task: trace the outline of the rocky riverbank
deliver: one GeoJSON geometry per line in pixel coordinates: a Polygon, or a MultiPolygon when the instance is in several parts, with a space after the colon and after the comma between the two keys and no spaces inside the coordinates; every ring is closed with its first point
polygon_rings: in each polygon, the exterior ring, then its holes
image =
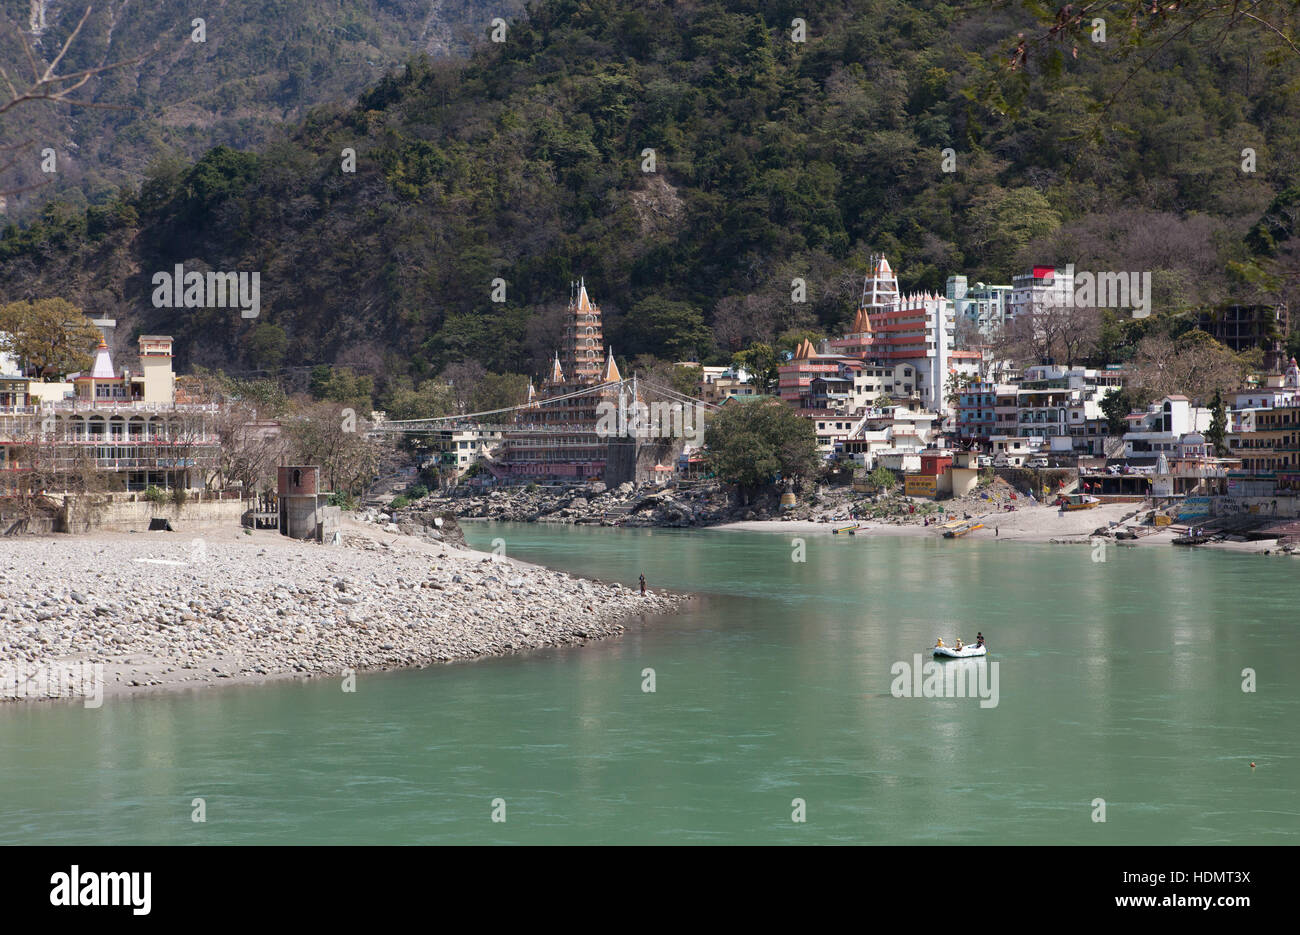
{"type": "Polygon", "coordinates": [[[619,634],[641,619],[676,608],[686,597],[588,580],[415,536],[391,534],[348,521],[342,549],[296,542],[272,533],[221,529],[197,539],[162,533],[0,539],[0,700],[31,697],[33,685],[45,683],[45,668],[103,664],[105,694],[299,676],[342,678],[345,672],[410,667],[578,643],[619,634]]]}
{"type": "Polygon", "coordinates": [[[1009,504],[1012,488],[1000,480],[967,497],[937,502],[893,494],[873,494],[854,491],[850,485],[823,484],[801,492],[793,508],[782,508],[779,493],[774,487],[741,504],[726,485],[709,481],[661,487],[634,488],[630,483],[609,490],[601,483],[560,487],[524,486],[481,490],[466,486],[425,497],[399,510],[388,512],[370,511],[369,520],[382,525],[392,523],[402,529],[429,529],[435,517],[444,516],[514,522],[545,522],[584,525],[677,527],[700,527],[769,520],[827,524],[869,520],[879,525],[922,526],[929,519],[960,517],[1009,504]]]}
{"type": "MultiPolygon", "coordinates": [[[[630,482],[611,489],[600,483],[559,487],[525,486],[481,490],[465,486],[440,494],[433,494],[402,509],[374,517],[375,522],[427,522],[430,516],[453,514],[464,519],[486,519],[511,522],[542,522],[583,525],[675,527],[712,526],[740,521],[773,518],[790,513],[780,509],[779,494],[773,489],[753,498],[747,503],[739,503],[727,485],[707,481],[661,487],[653,486],[634,487],[630,482]]],[[[802,504],[792,512],[799,519],[813,519],[820,511],[812,504],[802,504]]]]}

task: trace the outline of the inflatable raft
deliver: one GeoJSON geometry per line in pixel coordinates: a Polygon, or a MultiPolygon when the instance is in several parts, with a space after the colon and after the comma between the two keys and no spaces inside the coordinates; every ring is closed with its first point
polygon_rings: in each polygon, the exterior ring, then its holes
{"type": "Polygon", "coordinates": [[[937,658],[943,657],[950,658],[967,658],[987,655],[987,646],[966,645],[959,651],[952,647],[942,646],[935,646],[933,649],[933,655],[937,658]]]}

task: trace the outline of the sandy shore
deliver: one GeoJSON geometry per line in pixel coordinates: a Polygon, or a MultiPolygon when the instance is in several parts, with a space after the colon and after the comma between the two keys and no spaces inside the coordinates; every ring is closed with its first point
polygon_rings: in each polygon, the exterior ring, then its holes
{"type": "MultiPolygon", "coordinates": [[[[1102,504],[1094,509],[1061,513],[1056,507],[1038,505],[1022,506],[1011,512],[971,511],[971,521],[984,524],[984,528],[969,533],[964,539],[1047,543],[1055,541],[1075,541],[1086,543],[1097,528],[1114,523],[1130,524],[1140,505],[1132,503],[1102,504]]],[[[834,529],[853,525],[853,521],[791,521],[773,519],[730,523],[713,528],[795,534],[832,534],[834,529]]],[[[919,522],[895,523],[872,521],[859,521],[855,536],[892,537],[941,537],[943,528],[933,525],[926,527],[919,522]]],[[[1276,549],[1276,540],[1213,543],[1196,547],[1238,552],[1259,553],[1276,549]]],[[[1123,541],[1117,544],[1136,547],[1167,545],[1185,530],[1181,527],[1167,527],[1160,531],[1136,540],[1123,541]]]]}
{"type": "Polygon", "coordinates": [[[332,548],[290,540],[273,532],[224,527],[172,532],[0,539],[0,702],[62,698],[95,706],[89,697],[100,690],[105,698],[136,693],[309,677],[342,679],[351,671],[413,667],[583,642],[619,634],[631,624],[678,607],[687,597],[660,591],[641,596],[630,585],[602,583],[471,550],[464,550],[346,520],[344,548],[332,548]],[[90,674],[102,665],[102,683],[92,687],[90,674]]]}

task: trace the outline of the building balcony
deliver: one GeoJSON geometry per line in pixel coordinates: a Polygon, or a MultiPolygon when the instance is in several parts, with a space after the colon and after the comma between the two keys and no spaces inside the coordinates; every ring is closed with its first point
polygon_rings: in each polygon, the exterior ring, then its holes
{"type": "Polygon", "coordinates": [[[147,402],[136,400],[110,400],[67,399],[63,400],[43,402],[34,412],[52,411],[57,412],[67,412],[81,410],[91,411],[130,412],[217,412],[220,407],[215,403],[169,403],[147,402]]]}

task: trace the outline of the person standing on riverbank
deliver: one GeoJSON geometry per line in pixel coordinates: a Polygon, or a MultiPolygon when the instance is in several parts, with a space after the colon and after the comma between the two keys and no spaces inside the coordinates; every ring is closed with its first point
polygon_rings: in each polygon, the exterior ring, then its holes
{"type": "Polygon", "coordinates": [[[646,591],[646,582],[644,574],[641,574],[639,577],[640,591],[643,596],[645,595],[646,591]]]}

